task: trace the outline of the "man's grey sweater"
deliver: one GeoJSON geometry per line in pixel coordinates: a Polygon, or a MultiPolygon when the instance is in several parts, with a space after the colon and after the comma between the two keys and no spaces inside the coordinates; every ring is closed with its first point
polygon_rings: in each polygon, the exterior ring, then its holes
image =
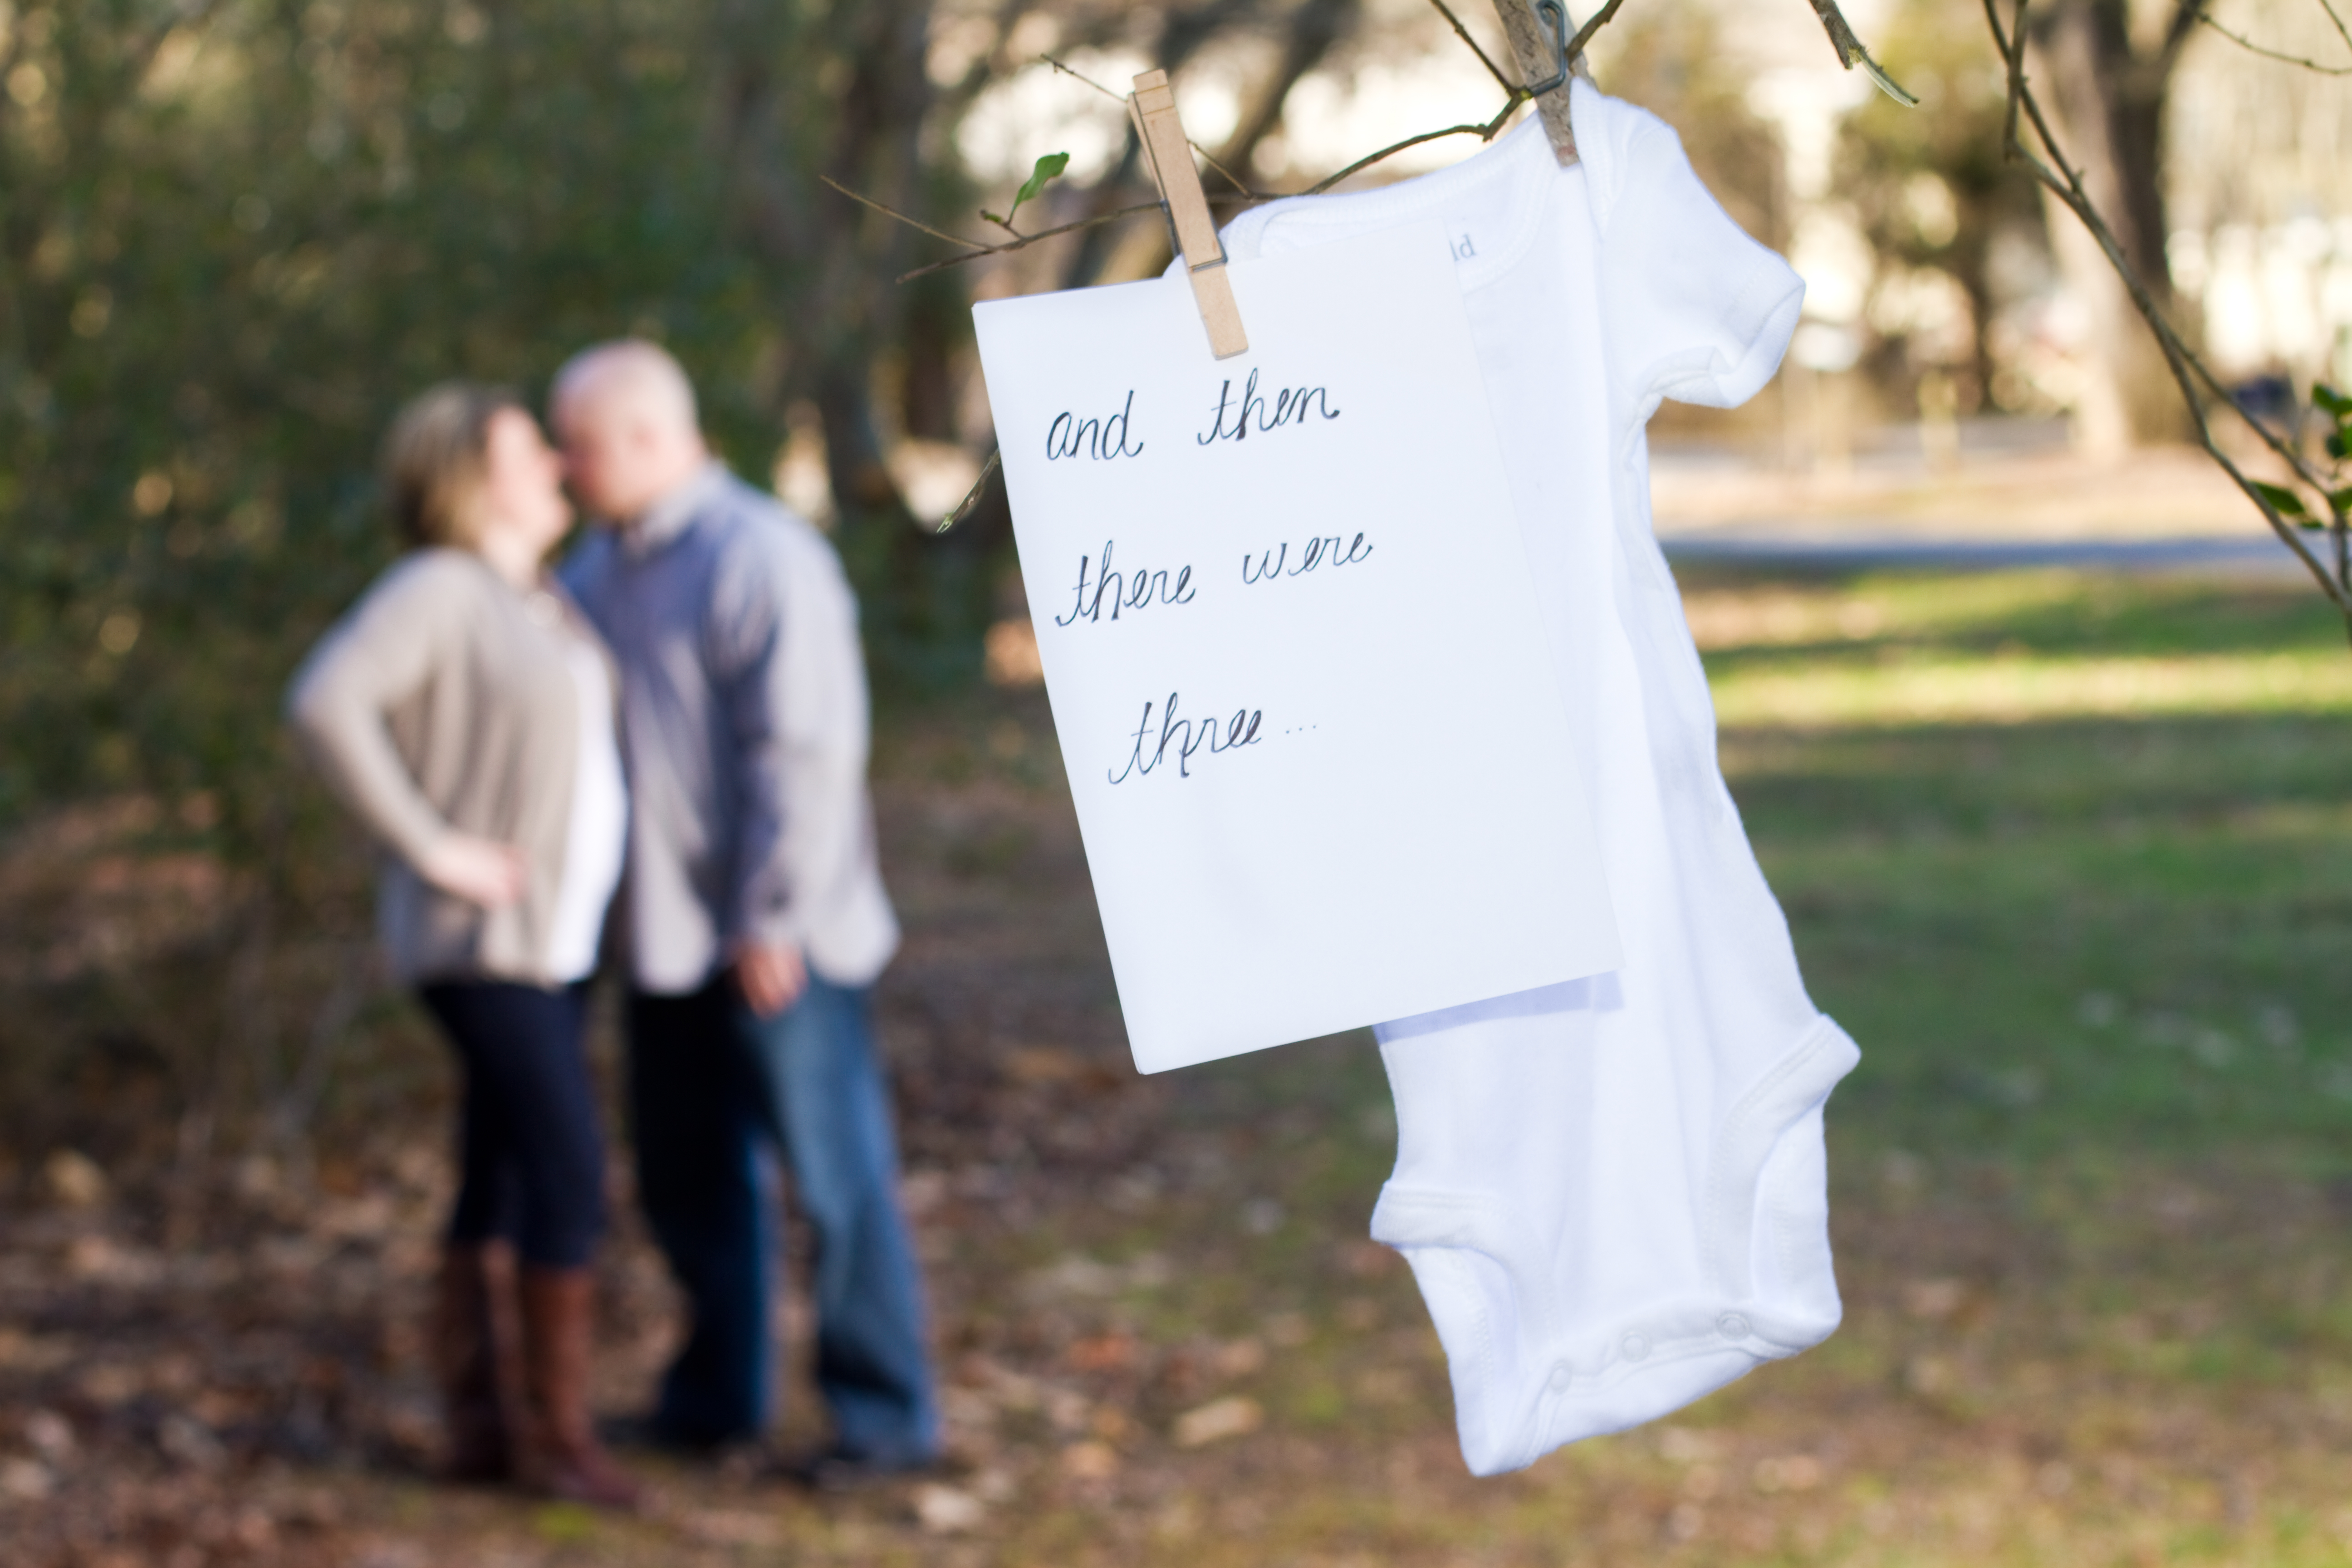
{"type": "Polygon", "coordinates": [[[622,674],[624,742],[633,805],[623,924],[635,985],[656,994],[689,994],[710,981],[738,942],[797,944],[814,973],[840,985],[870,984],[897,948],[898,931],[878,873],[866,777],[870,716],[855,602],[834,549],[814,527],[714,462],[625,528],[595,530],[563,566],[561,577],[610,645],[622,674]]]}

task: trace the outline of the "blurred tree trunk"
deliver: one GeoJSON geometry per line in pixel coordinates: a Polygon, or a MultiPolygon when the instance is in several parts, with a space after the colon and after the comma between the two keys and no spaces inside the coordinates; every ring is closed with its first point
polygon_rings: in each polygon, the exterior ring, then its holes
{"type": "Polygon", "coordinates": [[[1218,153],[1219,162],[1240,175],[1255,180],[1255,157],[1263,142],[1281,125],[1284,104],[1297,81],[1316,68],[1360,18],[1360,0],[1305,0],[1288,17],[1280,61],[1245,105],[1235,130],[1218,153]]]}
{"type": "MultiPolygon", "coordinates": [[[[1272,72],[1244,105],[1234,132],[1216,154],[1219,163],[1245,179],[1255,179],[1254,159],[1262,142],[1280,126],[1283,105],[1298,80],[1318,65],[1360,18],[1361,0],[1304,0],[1286,17],[1282,56],[1272,72]]],[[[1224,27],[1238,20],[1250,7],[1234,0],[1211,0],[1210,4],[1171,15],[1162,35],[1157,64],[1171,74],[1224,27]]],[[[1129,235],[1113,226],[1086,232],[1064,273],[1064,287],[1078,287],[1096,282],[1129,235]]],[[[1130,130],[1121,163],[1097,187],[1093,210],[1103,213],[1132,201],[1136,191],[1151,195],[1140,169],[1139,152],[1130,130]]],[[[1163,230],[1158,236],[1160,266],[1171,257],[1163,230]]],[[[1213,196],[1224,189],[1223,181],[1212,171],[1207,179],[1213,196]]]]}
{"type": "MultiPolygon", "coordinates": [[[[2159,301],[2168,301],[2170,286],[2165,251],[2167,230],[2163,182],[2163,139],[2168,94],[2179,56],[2196,28],[2200,0],[2169,0],[2153,24],[2135,28],[2131,0],[2055,0],[2030,16],[2034,74],[2049,89],[2046,100],[2056,112],[2066,158],[2080,169],[2089,195],[2116,232],[2128,260],[2159,301]]],[[[2138,441],[2179,435],[2182,416],[2155,343],[2099,247],[2074,216],[2045,199],[2053,244],[2065,281],[2087,309],[2089,338],[2086,382],[2077,411],[2077,440],[2090,452],[2111,457],[2138,441]]]]}
{"type": "Polygon", "coordinates": [[[908,263],[906,226],[865,209],[802,172],[812,163],[838,183],[905,212],[924,209],[920,140],[935,96],[925,68],[930,7],[915,0],[835,0],[821,10],[796,13],[747,4],[722,42],[725,126],[751,236],[775,269],[778,297],[792,303],[779,323],[785,351],[782,397],[810,399],[820,415],[843,554],[864,599],[870,657],[891,677],[928,686],[976,669],[988,606],[983,537],[962,531],[940,538],[918,523],[891,474],[874,382],[877,361],[907,349],[910,297],[895,280],[908,263]],[[821,83],[813,101],[795,101],[786,83],[821,83]]]}
{"type": "MultiPolygon", "coordinates": [[[[746,228],[777,279],[785,399],[808,398],[820,414],[843,553],[865,597],[871,652],[927,685],[974,668],[990,603],[985,559],[1008,531],[997,493],[967,523],[942,536],[913,516],[888,468],[888,441],[899,434],[937,438],[952,433],[951,363],[961,329],[962,287],[904,288],[895,281],[913,262],[912,230],[824,187],[811,170],[901,212],[930,217],[961,196],[924,138],[948,131],[988,78],[979,70],[941,92],[928,77],[929,6],[917,0],[830,0],[801,9],[764,0],[736,0],[719,26],[719,125],[746,228]],[[900,372],[888,410],[877,401],[877,366],[889,362],[900,372]],[[886,428],[886,411],[904,427],[886,428]]],[[[1287,92],[1354,26],[1362,0],[1302,0],[1281,15],[1275,66],[1246,103],[1223,160],[1241,170],[1276,127],[1287,92]]],[[[1208,0],[1168,14],[1160,30],[1159,60],[1172,69],[1223,32],[1263,17],[1265,0],[1208,0]]],[[[1077,244],[1067,283],[1092,281],[1117,237],[1100,230],[1077,244]]],[[[1131,18],[1112,11],[1084,24],[1064,45],[1123,35],[1131,18]]],[[[1097,199],[1120,201],[1135,175],[1132,150],[1097,199]]],[[[1007,34],[1020,6],[998,18],[1007,34]]]]}
{"type": "Polygon", "coordinates": [[[910,286],[899,405],[902,428],[907,437],[929,441],[951,442],[957,438],[956,350],[968,339],[968,300],[952,284],[940,284],[935,276],[910,286]]]}

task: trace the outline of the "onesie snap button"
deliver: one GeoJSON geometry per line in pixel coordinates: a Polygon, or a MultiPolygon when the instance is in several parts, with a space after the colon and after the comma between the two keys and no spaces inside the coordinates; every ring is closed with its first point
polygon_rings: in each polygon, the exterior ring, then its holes
{"type": "Polygon", "coordinates": [[[1573,1381],[1573,1370],[1567,1363],[1559,1363],[1552,1370],[1548,1380],[1549,1388],[1556,1393],[1565,1392],[1573,1381]]]}
{"type": "Polygon", "coordinates": [[[1622,1352],[1628,1361],[1638,1362],[1644,1360],[1650,1352],[1650,1343],[1645,1337],[1638,1333],[1628,1333],[1622,1342],[1622,1352]]]}
{"type": "Polygon", "coordinates": [[[1737,1312],[1726,1312],[1718,1318],[1717,1324],[1719,1332],[1726,1338],[1739,1339],[1747,1337],[1750,1331],[1749,1321],[1743,1314],[1737,1312]]]}

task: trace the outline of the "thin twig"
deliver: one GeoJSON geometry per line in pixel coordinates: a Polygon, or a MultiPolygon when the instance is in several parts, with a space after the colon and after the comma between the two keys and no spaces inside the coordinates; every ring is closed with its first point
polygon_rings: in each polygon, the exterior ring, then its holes
{"type": "Polygon", "coordinates": [[[993,448],[972,485],[960,502],[940,520],[934,530],[935,533],[945,533],[964,519],[977,505],[989,479],[1001,465],[1001,447],[993,448]]]}
{"type": "MultiPolygon", "coordinates": [[[[1415,145],[1466,133],[1490,142],[1530,95],[1523,86],[1513,85],[1442,0],[1432,1],[1507,92],[1505,102],[1494,117],[1485,123],[1467,123],[1416,134],[1372,153],[1308,187],[1302,195],[1319,195],[1365,169],[1415,145]]],[[[868,206],[964,248],[960,253],[902,273],[897,281],[903,282],[975,260],[1019,250],[1038,241],[1163,209],[1160,203],[1139,204],[1017,237],[1009,243],[987,244],[945,233],[827,180],[826,184],[868,206]]],[[[1625,0],[1610,0],[1578,30],[1568,49],[1570,61],[1577,60],[1587,42],[1616,16],[1625,0]]],[[[1281,198],[1255,193],[1198,144],[1192,144],[1207,163],[1232,183],[1245,205],[1281,198]]],[[[1832,16],[1857,59],[1869,58],[1836,8],[1835,0],[1811,0],[1826,19],[1832,16]]],[[[1053,57],[1040,55],[1038,60],[1116,100],[1126,101],[1119,94],[1053,57]]],[[[1883,88],[1909,101],[1872,63],[1868,68],[1883,88]]],[[[1234,197],[1212,197],[1213,204],[1229,203],[1234,197]]]]}
{"type": "Polygon", "coordinates": [[[2340,37],[2348,47],[2352,47],[2352,27],[2348,27],[2344,17],[2336,8],[2331,0],[2316,0],[2333,25],[2340,37]]]}
{"type": "Polygon", "coordinates": [[[1219,162],[1209,151],[1188,140],[1188,144],[1212,170],[1228,181],[1237,194],[1258,200],[1270,199],[1263,196],[1219,162]]]}
{"type": "MultiPolygon", "coordinates": [[[[2199,357],[2186,347],[2145,287],[2082,184],[2081,174],[2066,160],[2056,134],[2020,72],[2017,98],[2057,171],[2014,138],[2005,149],[2005,156],[2024,163],[2036,178],[2076,215],[2095,238],[2162,346],[2179,350],[2182,390],[2201,424],[2202,416],[2191,378],[2200,381],[2243,419],[2258,437],[2311,486],[2325,489],[2318,475],[2299,454],[2243,409],[2199,357]]],[[[1983,0],[1997,44],[2005,51],[2022,48],[2022,41],[2004,37],[1994,7],[1995,0],[1983,0]]]]}
{"type": "MultiPolygon", "coordinates": [[[[1018,237],[1009,243],[987,244],[943,232],[882,204],[850,191],[826,177],[825,184],[866,205],[963,248],[954,255],[914,268],[898,277],[899,284],[972,261],[1021,249],[1038,241],[1163,209],[1158,202],[1125,207],[1018,237]]],[[[1490,142],[1513,112],[1529,98],[1524,88],[1511,85],[1441,0],[1432,0],[1454,24],[1455,31],[1507,89],[1507,100],[1493,120],[1484,124],[1465,124],[1419,134],[1371,153],[1310,187],[1304,195],[1319,195],[1351,175],[1398,153],[1427,142],[1460,134],[1475,134],[1490,142]]],[[[1120,94],[1052,57],[1040,55],[1038,60],[1118,101],[1127,101],[1120,94]]],[[[1250,205],[1277,199],[1254,192],[1196,144],[1192,145],[1212,167],[1234,184],[1242,200],[1250,205]]],[[[1571,59],[1586,39],[1615,15],[1622,0],[1612,0],[1579,31],[1571,59]]],[[[1815,5],[1831,4],[1831,0],[1814,0],[1815,5]]],[[[1213,204],[1231,198],[1211,198],[1213,204]]]]}
{"type": "Polygon", "coordinates": [[[971,240],[942,235],[919,224],[915,226],[968,248],[956,255],[915,268],[898,277],[899,283],[987,257],[1013,253],[1045,239],[1160,210],[1158,201],[1129,206],[1027,235],[1013,242],[983,246],[971,240]]]}
{"type": "Polygon", "coordinates": [[[1446,19],[1458,37],[1468,47],[1501,88],[1507,92],[1516,91],[1517,84],[1511,81],[1466,29],[1463,23],[1443,0],[1432,0],[1432,4],[1446,19]]]}
{"type": "Polygon", "coordinates": [[[1109,98],[1123,102],[1124,96],[1070,67],[1056,58],[1047,55],[1039,55],[1037,59],[1047,64],[1057,73],[1067,75],[1109,98]]]}
{"type": "Polygon", "coordinates": [[[2020,146],[2017,136],[2021,100],[2025,90],[2024,51],[2027,36],[2025,16],[2029,0],[2016,0],[2012,26],[2013,37],[2003,49],[2007,69],[2007,97],[2004,119],[2003,143],[2005,159],[2012,157],[2020,146]]]}
{"type": "Polygon", "coordinates": [[[1916,107],[1918,100],[1901,87],[1872,58],[1843,15],[1835,0],[1810,0],[1824,27],[1843,66],[1849,70],[1860,67],[1868,78],[1891,98],[1906,107],[1916,107]]]}
{"type": "Polygon", "coordinates": [[[1609,0],[1602,9],[1593,15],[1575,34],[1567,46],[1566,58],[1570,62],[1578,61],[1590,39],[1614,17],[1624,0],[1609,0]]]}
{"type": "MultiPolygon", "coordinates": [[[[2306,58],[2289,54],[2263,46],[2219,23],[2207,12],[2201,9],[2196,14],[2198,21],[2249,52],[2279,62],[2299,67],[2325,76],[2337,77],[2352,75],[2352,66],[2328,67],[2306,58]]],[[[2331,7],[2329,14],[2332,18],[2336,16],[2331,7]]]]}
{"type": "MultiPolygon", "coordinates": [[[[1188,139],[1188,143],[1210,168],[1226,179],[1240,194],[1264,199],[1218,161],[1209,151],[1188,139]]],[[[1124,96],[1067,66],[1053,57],[1041,55],[1037,59],[1051,66],[1055,71],[1068,75],[1116,101],[1125,104],[1126,100],[1124,96]]]]}
{"type": "MultiPolygon", "coordinates": [[[[2293,551],[2347,620],[2347,635],[2352,635],[2352,586],[2337,582],[2267,497],[2219,445],[2197,387],[2200,382],[2253,430],[2263,444],[2307,484],[2325,494],[2326,487],[2309,462],[2249,413],[2177,333],[2147,289],[2083,185],[2081,174],[2068,163],[2047,118],[2019,69],[2012,63],[2013,97],[2063,175],[2011,134],[2004,154],[2025,163],[2040,184],[2073,212],[2097,243],[2137,310],[2152,331],[2189,412],[2201,446],[2254,505],[2277,536],[2293,551]]],[[[1982,0],[1988,23],[2001,55],[2014,62],[2022,52],[2022,28],[2014,40],[2002,28],[1996,0],[1982,0]]]]}
{"type": "Polygon", "coordinates": [[[836,192],[872,209],[908,225],[930,236],[961,246],[975,246],[977,242],[933,227],[892,207],[847,188],[827,175],[821,174],[817,176],[821,182],[836,192]]]}
{"type": "MultiPolygon", "coordinates": [[[[2083,184],[2080,172],[2069,164],[2045,114],[2029,87],[2021,91],[2021,101],[2042,142],[2064,177],[2020,143],[2014,150],[2036,177],[2082,220],[2125,285],[2129,297],[2163,347],[2180,355],[2178,376],[2193,415],[2203,420],[2194,384],[2200,382],[2216,398],[2234,411],[2264,445],[2312,489],[2326,491],[2326,480],[2299,451],[2248,412],[2180,337],[2150,294],[2083,184]]],[[[1994,0],[1985,0],[1989,15],[1994,0]]]]}
{"type": "Polygon", "coordinates": [[[1007,243],[987,244],[935,228],[888,205],[851,190],[824,174],[818,175],[823,184],[858,203],[940,239],[965,247],[955,256],[918,268],[900,276],[895,280],[900,283],[944,268],[985,257],[1017,251],[1041,240],[1144,213],[1158,210],[1157,202],[1130,206],[1042,231],[1023,234],[999,220],[999,225],[1017,237],[1007,243]]]}
{"type": "Polygon", "coordinates": [[[1530,99],[1525,89],[1516,89],[1494,119],[1485,124],[1464,124],[1418,134],[1367,155],[1311,186],[1302,195],[1320,195],[1355,174],[1398,153],[1427,142],[1460,134],[1476,134],[1484,141],[1490,142],[1517,107],[1530,99]]]}

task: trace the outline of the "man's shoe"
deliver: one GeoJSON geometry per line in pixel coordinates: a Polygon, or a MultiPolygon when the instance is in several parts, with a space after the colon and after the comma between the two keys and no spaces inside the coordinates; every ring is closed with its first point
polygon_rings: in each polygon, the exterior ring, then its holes
{"type": "Polygon", "coordinates": [[[784,1477],[814,1491],[839,1495],[868,1489],[883,1485],[941,1473],[945,1464],[939,1454],[885,1451],[857,1452],[835,1447],[786,1463],[782,1468],[784,1477]]]}
{"type": "Polygon", "coordinates": [[[657,1412],[601,1417],[595,1425],[598,1436],[608,1447],[698,1462],[723,1462],[740,1455],[765,1451],[764,1438],[755,1433],[740,1433],[719,1436],[683,1430],[663,1420],[657,1412]]]}

